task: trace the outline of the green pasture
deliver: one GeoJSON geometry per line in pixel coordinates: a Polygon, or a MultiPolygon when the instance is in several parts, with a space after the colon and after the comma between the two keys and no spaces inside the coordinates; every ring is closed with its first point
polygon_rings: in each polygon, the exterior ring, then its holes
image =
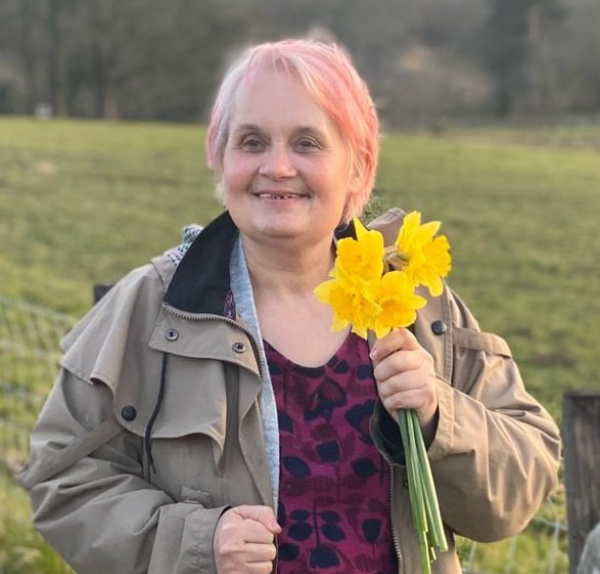
{"type": "MultiPolygon", "coordinates": [[[[600,126],[581,126],[569,128],[447,130],[439,134],[384,134],[375,198],[377,211],[391,204],[422,211],[425,219],[440,219],[453,247],[454,266],[449,282],[475,312],[483,328],[506,336],[531,391],[559,418],[563,393],[569,389],[600,388],[595,376],[599,337],[600,237],[596,229],[600,211],[600,126]]],[[[80,317],[91,305],[93,283],[114,281],[129,270],[179,242],[182,227],[190,222],[205,223],[221,210],[214,196],[214,178],[204,164],[204,128],[194,125],[132,124],[83,121],[41,121],[6,118],[0,120],[0,292],[80,317]]]]}

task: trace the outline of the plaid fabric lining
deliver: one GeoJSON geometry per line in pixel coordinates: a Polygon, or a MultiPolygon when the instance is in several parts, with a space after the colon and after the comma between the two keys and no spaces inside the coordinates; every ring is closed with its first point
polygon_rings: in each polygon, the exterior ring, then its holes
{"type": "Polygon", "coordinates": [[[184,227],[183,232],[182,243],[179,245],[166,251],[164,255],[168,256],[176,268],[183,258],[186,252],[202,230],[203,226],[195,224],[191,224],[184,227]]]}

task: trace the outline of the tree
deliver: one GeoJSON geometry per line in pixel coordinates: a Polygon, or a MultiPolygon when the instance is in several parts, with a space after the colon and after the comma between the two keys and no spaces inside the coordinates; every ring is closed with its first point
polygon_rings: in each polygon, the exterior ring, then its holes
{"type": "Polygon", "coordinates": [[[32,0],[3,0],[0,4],[0,60],[3,65],[1,71],[2,107],[4,111],[23,113],[31,112],[37,99],[37,73],[38,51],[36,46],[37,32],[36,28],[40,6],[32,0]]]}
{"type": "Polygon", "coordinates": [[[516,110],[518,100],[527,92],[529,65],[536,46],[540,41],[542,21],[560,18],[563,13],[557,0],[491,0],[491,9],[481,44],[483,60],[493,80],[494,86],[493,110],[496,115],[506,117],[516,110]]]}

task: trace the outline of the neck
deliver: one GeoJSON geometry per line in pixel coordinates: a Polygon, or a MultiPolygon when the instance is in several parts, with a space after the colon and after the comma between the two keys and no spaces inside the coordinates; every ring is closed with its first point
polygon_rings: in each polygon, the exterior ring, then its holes
{"type": "Polygon", "coordinates": [[[302,249],[287,250],[277,243],[261,246],[257,249],[249,242],[244,242],[244,251],[250,275],[259,324],[263,338],[271,343],[282,354],[298,364],[313,367],[323,365],[340,346],[347,332],[331,332],[332,312],[329,306],[319,301],[313,291],[316,286],[327,278],[333,263],[332,236],[320,244],[307,246],[302,249]]]}
{"type": "Polygon", "coordinates": [[[328,238],[319,244],[301,249],[290,249],[281,244],[256,246],[252,241],[243,240],[244,252],[253,288],[256,294],[267,294],[282,297],[288,295],[297,295],[303,293],[312,293],[313,289],[320,283],[326,279],[333,264],[332,238],[328,238]]]}

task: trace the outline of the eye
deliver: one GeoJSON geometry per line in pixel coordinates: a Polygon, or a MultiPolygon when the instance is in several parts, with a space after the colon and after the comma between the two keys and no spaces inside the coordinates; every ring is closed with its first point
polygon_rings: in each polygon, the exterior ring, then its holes
{"type": "Polygon", "coordinates": [[[255,152],[262,151],[266,145],[263,138],[253,134],[249,134],[241,138],[239,146],[242,150],[250,152],[255,152]]]}
{"type": "Polygon", "coordinates": [[[315,138],[307,137],[302,137],[297,140],[295,144],[296,149],[301,152],[309,152],[323,148],[315,138]]]}

